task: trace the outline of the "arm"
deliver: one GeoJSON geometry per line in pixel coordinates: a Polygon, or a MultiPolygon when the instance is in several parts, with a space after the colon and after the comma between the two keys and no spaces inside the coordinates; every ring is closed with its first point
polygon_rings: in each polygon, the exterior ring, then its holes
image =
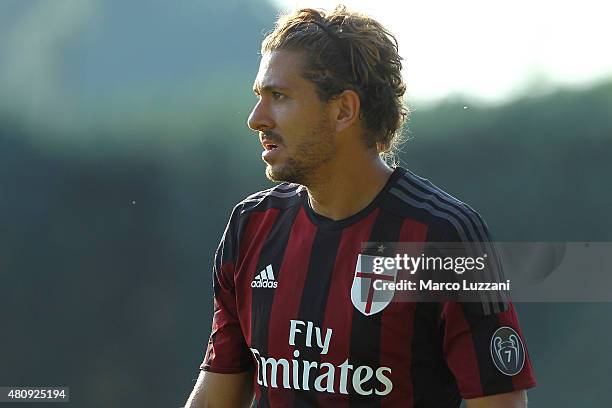
{"type": "Polygon", "coordinates": [[[186,408],[221,408],[250,407],[254,396],[254,364],[253,355],[248,347],[241,327],[236,303],[235,276],[234,264],[237,254],[237,233],[240,213],[239,208],[235,207],[215,255],[212,277],[214,294],[212,328],[205,355],[204,360],[200,366],[201,371],[193,390],[186,404],[186,408]]]}
{"type": "Polygon", "coordinates": [[[202,370],[199,376],[192,392],[186,403],[185,408],[235,408],[250,407],[254,397],[253,384],[253,372],[249,371],[235,374],[222,374],[210,372],[202,370]]]}
{"type": "MultiPolygon", "coordinates": [[[[444,328],[443,339],[443,350],[448,365],[457,380],[460,391],[469,408],[497,407],[504,408],[526,408],[527,400],[524,390],[535,386],[536,382],[528,353],[515,309],[507,293],[498,291],[490,294],[482,300],[476,298],[461,302],[451,301],[444,303],[442,314],[444,328]],[[503,354],[505,362],[501,358],[503,349],[503,354]]],[[[503,267],[494,244],[491,240],[486,225],[480,216],[474,212],[474,221],[482,232],[481,238],[482,246],[468,237],[463,239],[457,231],[454,237],[451,231],[447,242],[467,242],[468,256],[472,253],[479,254],[483,249],[489,256],[484,273],[479,279],[498,282],[503,281],[503,267]],[[468,242],[477,243],[473,248],[468,242]]]]}
{"type": "Polygon", "coordinates": [[[521,390],[512,392],[466,400],[466,404],[468,408],[488,408],[492,407],[499,408],[527,408],[527,396],[525,390],[521,390]]]}

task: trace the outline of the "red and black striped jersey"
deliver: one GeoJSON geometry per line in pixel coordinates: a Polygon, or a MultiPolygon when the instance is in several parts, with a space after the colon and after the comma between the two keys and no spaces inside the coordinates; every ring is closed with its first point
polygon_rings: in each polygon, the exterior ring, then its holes
{"type": "Polygon", "coordinates": [[[442,242],[468,241],[491,242],[483,219],[468,206],[411,172],[398,166],[390,177],[384,188],[366,208],[347,219],[335,221],[317,214],[310,208],[306,187],[285,183],[250,196],[235,207],[216,254],[213,270],[214,308],[212,331],[201,369],[219,373],[236,373],[254,369],[254,383],[259,407],[309,406],[459,407],[461,400],[534,387],[535,381],[514,308],[511,302],[484,304],[479,309],[460,302],[389,302],[380,310],[366,312],[352,301],[351,292],[356,275],[356,265],[364,242],[442,242]],[[501,354],[497,360],[493,352],[514,352],[513,362],[522,362],[515,370],[500,368],[501,354]]]}

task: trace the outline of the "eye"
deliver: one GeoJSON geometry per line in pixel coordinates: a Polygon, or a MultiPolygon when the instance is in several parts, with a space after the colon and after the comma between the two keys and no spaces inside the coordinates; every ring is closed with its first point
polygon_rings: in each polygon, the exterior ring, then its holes
{"type": "Polygon", "coordinates": [[[270,94],[272,94],[273,98],[277,100],[282,99],[285,95],[282,94],[278,92],[274,91],[270,94]]]}

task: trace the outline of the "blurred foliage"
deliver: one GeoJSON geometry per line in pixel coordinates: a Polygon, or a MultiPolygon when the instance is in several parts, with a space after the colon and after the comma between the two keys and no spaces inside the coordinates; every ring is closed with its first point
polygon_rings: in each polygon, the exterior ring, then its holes
{"type": "Polygon", "coordinates": [[[612,83],[607,83],[585,90],[565,90],[543,97],[521,99],[501,107],[485,107],[473,106],[464,101],[447,102],[433,109],[421,112],[417,109],[413,114],[411,133],[415,139],[404,148],[404,164],[440,183],[449,191],[484,213],[498,240],[527,240],[606,241],[612,236],[612,220],[609,215],[612,208],[612,189],[606,179],[612,172],[611,148],[612,144],[612,83]]]}
{"type": "MultiPolygon", "coordinates": [[[[83,35],[68,37],[59,58],[68,68],[55,71],[56,76],[34,80],[31,96],[18,66],[0,73],[0,91],[0,313],[0,385],[70,385],[73,407],[179,407],[191,391],[209,334],[212,311],[210,272],[212,256],[233,205],[245,196],[267,186],[256,135],[246,128],[246,119],[255,100],[249,88],[257,68],[260,33],[272,24],[275,11],[262,5],[229,1],[218,9],[196,1],[184,1],[170,14],[160,1],[149,2],[147,9],[115,0],[87,3],[100,13],[96,24],[75,23],[83,35]],[[131,25],[139,12],[138,31],[131,25]],[[113,19],[112,31],[102,19],[113,19]],[[154,38],[142,33],[159,32],[154,38]]],[[[401,155],[403,165],[424,176],[483,213],[497,240],[612,241],[612,189],[608,180],[612,172],[612,82],[587,89],[558,91],[492,108],[456,98],[429,108],[415,108],[408,129],[410,139],[401,155]]],[[[540,385],[530,393],[531,405],[544,407],[575,406],[602,407],[612,404],[607,388],[612,358],[602,341],[612,335],[606,322],[612,309],[609,304],[517,304],[540,385]]],[[[5,1],[0,10],[29,16],[31,25],[41,21],[45,11],[22,10],[20,1],[5,1]]],[[[0,23],[0,33],[14,39],[26,29],[10,31],[0,23]]],[[[0,47],[0,62],[10,54],[10,47],[0,47]]]]}

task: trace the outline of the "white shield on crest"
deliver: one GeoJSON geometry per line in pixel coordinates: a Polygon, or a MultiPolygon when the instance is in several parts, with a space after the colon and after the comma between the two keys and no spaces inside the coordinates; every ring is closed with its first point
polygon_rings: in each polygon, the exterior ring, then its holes
{"type": "Polygon", "coordinates": [[[375,314],[383,310],[392,301],[394,294],[394,290],[388,288],[388,286],[384,286],[385,282],[395,282],[397,274],[397,266],[394,262],[392,268],[384,268],[384,260],[390,258],[370,255],[359,254],[358,257],[354,277],[351,288],[351,300],[356,309],[367,316],[375,314]],[[380,282],[375,285],[378,280],[380,282]]]}

